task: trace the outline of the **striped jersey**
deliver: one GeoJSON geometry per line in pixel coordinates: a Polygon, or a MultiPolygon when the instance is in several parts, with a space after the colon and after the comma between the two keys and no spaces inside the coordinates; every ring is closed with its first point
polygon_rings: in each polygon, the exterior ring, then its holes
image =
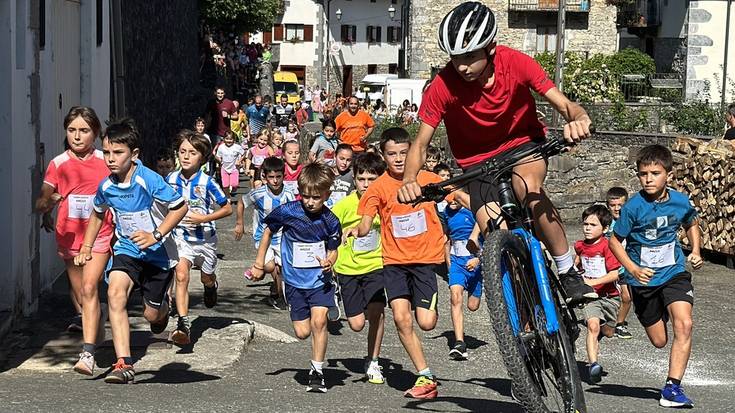
{"type": "MultiPolygon", "coordinates": [[[[273,210],[279,206],[296,199],[294,193],[283,185],[281,192],[277,195],[272,192],[267,185],[263,185],[258,188],[251,191],[242,197],[245,207],[254,206],[252,229],[253,227],[253,238],[256,243],[260,241],[266,226],[264,221],[266,216],[273,210]]],[[[279,246],[281,235],[279,232],[273,234],[271,245],[279,246]]]]}
{"type": "MultiPolygon", "coordinates": [[[[205,215],[212,214],[215,210],[215,205],[223,206],[227,204],[228,199],[218,184],[208,175],[200,171],[193,175],[190,179],[186,179],[182,174],[180,169],[169,174],[166,180],[173,189],[188,202],[189,212],[205,215]]],[[[177,238],[193,243],[216,242],[216,226],[214,221],[199,224],[194,227],[180,224],[174,229],[174,233],[177,238]]]]}

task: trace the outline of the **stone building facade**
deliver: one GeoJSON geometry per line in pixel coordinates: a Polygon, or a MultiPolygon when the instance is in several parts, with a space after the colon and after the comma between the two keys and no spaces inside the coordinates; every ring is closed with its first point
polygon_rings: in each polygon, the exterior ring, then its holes
{"type": "MultiPolygon", "coordinates": [[[[498,24],[497,43],[520,50],[530,55],[547,50],[555,50],[555,39],[557,12],[541,10],[536,6],[527,6],[531,9],[521,10],[513,4],[520,3],[535,3],[526,1],[520,2],[512,0],[484,0],[484,3],[494,11],[498,24]]],[[[428,78],[433,68],[442,68],[448,61],[447,55],[439,49],[437,42],[437,29],[443,17],[463,0],[450,0],[439,2],[428,0],[413,0],[410,4],[410,20],[407,35],[408,75],[413,78],[428,78]]],[[[608,6],[604,0],[590,0],[588,11],[578,11],[580,2],[568,1],[569,9],[567,13],[566,50],[591,54],[600,53],[614,53],[617,49],[616,7],[608,6]]]]}

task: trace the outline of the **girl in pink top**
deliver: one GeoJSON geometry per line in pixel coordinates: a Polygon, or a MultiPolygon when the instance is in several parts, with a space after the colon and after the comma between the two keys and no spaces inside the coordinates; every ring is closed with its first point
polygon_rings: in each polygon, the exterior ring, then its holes
{"type": "Polygon", "coordinates": [[[272,134],[271,143],[271,147],[273,151],[273,156],[280,158],[284,156],[281,147],[284,141],[284,137],[278,130],[274,130],[272,134]]]}
{"type": "Polygon", "coordinates": [[[78,315],[69,327],[70,331],[82,329],[84,346],[79,361],[74,368],[76,372],[92,375],[94,349],[96,344],[104,338],[104,324],[100,324],[100,308],[97,288],[110,255],[110,244],[113,231],[111,215],[107,213],[98,237],[93,245],[82,245],[87,224],[93,209],[93,200],[99,185],[110,174],[101,151],[95,150],[94,143],[100,132],[101,124],[93,108],[77,106],[71,108],[64,120],[64,125],[69,149],[56,157],[50,162],[46,171],[40,197],[36,200],[36,211],[43,213],[43,228],[50,233],[54,228],[51,211],[58,206],[55,228],[58,254],[64,260],[71,287],[72,296],[78,315]],[[92,253],[91,261],[84,267],[74,265],[73,258],[79,254],[81,249],[89,249],[92,253]]]}
{"type": "Polygon", "coordinates": [[[260,168],[264,160],[275,153],[270,145],[270,135],[268,129],[264,129],[258,136],[254,146],[248,150],[246,158],[246,172],[250,175],[253,189],[259,187],[262,183],[260,168]]]}

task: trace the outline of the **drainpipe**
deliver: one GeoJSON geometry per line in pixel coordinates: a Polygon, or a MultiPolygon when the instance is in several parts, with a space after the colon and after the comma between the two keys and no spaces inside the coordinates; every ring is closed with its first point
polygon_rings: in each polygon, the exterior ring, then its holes
{"type": "Polygon", "coordinates": [[[728,65],[729,41],[730,31],[731,9],[732,0],[728,0],[727,3],[726,22],[725,35],[724,56],[723,69],[722,90],[721,99],[723,111],[727,104],[726,101],[726,93],[727,77],[728,65]]]}
{"type": "Polygon", "coordinates": [[[325,20],[326,32],[325,34],[326,44],[324,56],[325,56],[325,62],[324,66],[326,69],[326,85],[324,85],[326,92],[327,96],[329,96],[330,90],[330,68],[331,64],[330,59],[330,36],[331,36],[329,20],[330,18],[330,10],[331,0],[327,0],[326,3],[327,4],[326,11],[325,20]]]}

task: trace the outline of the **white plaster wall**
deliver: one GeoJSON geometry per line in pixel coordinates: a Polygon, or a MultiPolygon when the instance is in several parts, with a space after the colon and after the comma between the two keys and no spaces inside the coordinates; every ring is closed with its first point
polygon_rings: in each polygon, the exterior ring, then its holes
{"type": "Polygon", "coordinates": [[[344,65],[357,65],[398,63],[398,52],[400,43],[392,44],[387,43],[388,26],[400,26],[401,16],[401,0],[392,6],[396,9],[395,17],[392,22],[387,11],[391,5],[390,0],[377,0],[374,4],[368,0],[333,0],[330,5],[329,28],[332,38],[337,42],[341,43],[341,25],[356,25],[357,42],[351,45],[342,44],[337,60],[344,65]],[[381,44],[368,44],[366,40],[366,29],[368,25],[381,26],[381,44]],[[340,8],[342,12],[341,20],[337,20],[335,13],[340,8]]]}
{"type": "MultiPolygon", "coordinates": [[[[318,16],[319,6],[312,0],[289,0],[288,5],[281,20],[280,24],[301,24],[313,26],[313,39],[317,41],[320,28],[318,16]]],[[[318,50],[318,44],[314,41],[293,43],[286,40],[273,43],[280,43],[280,65],[312,66],[317,56],[318,50]]],[[[284,38],[286,33],[284,28],[284,38]]]]}
{"type": "Polygon", "coordinates": [[[98,46],[96,40],[96,6],[95,1],[81,1],[81,19],[82,23],[81,30],[81,71],[81,104],[94,108],[102,122],[109,118],[110,102],[110,73],[111,57],[109,23],[109,1],[103,1],[103,30],[102,43],[98,46]]]}
{"type": "MultiPolygon", "coordinates": [[[[712,40],[712,46],[701,46],[702,56],[688,55],[688,80],[695,79],[699,81],[708,81],[710,85],[710,101],[717,102],[722,100],[721,92],[723,73],[727,3],[727,1],[699,1],[699,8],[707,11],[713,16],[709,22],[702,24],[698,24],[696,33],[690,33],[690,39],[692,35],[707,36],[712,40]],[[702,58],[706,58],[706,63],[702,65],[702,58]]],[[[735,4],[731,11],[731,22],[728,57],[728,79],[735,81],[735,4]]],[[[728,84],[725,99],[727,103],[735,101],[735,89],[728,84]]],[[[696,86],[692,86],[692,82],[688,82],[687,93],[691,94],[696,86]]],[[[690,48],[695,47],[690,40],[690,48]]]]}

